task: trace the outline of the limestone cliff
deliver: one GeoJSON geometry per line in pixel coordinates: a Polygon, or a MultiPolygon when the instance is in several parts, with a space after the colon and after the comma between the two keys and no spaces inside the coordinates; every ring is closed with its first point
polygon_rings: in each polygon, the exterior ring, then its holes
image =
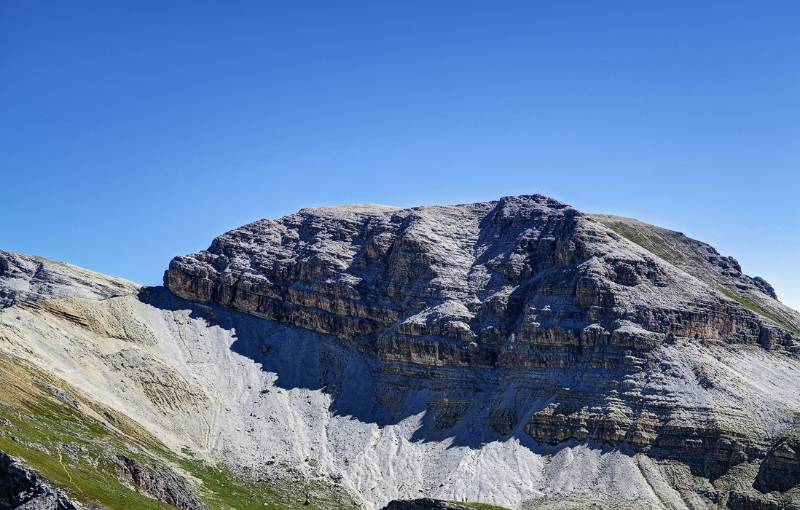
{"type": "Polygon", "coordinates": [[[262,220],[221,235],[206,251],[172,260],[164,282],[176,294],[195,301],[211,301],[243,312],[370,344],[384,357],[406,356],[413,347],[416,362],[497,366],[562,364],[568,361],[559,354],[569,347],[618,346],[644,352],[676,338],[729,343],[760,343],[765,347],[797,352],[800,315],[777,302],[771,287],[761,279],[746,277],[734,259],[722,257],[708,246],[699,264],[692,265],[637,239],[614,218],[584,215],[571,207],[542,196],[505,197],[496,202],[399,210],[372,206],[306,209],[276,221],[262,220]],[[509,346],[514,342],[543,351],[531,356],[509,355],[509,346]],[[560,351],[554,360],[545,352],[560,351]]]}
{"type": "Polygon", "coordinates": [[[496,202],[401,209],[368,206],[310,209],[280,219],[259,221],[219,236],[205,252],[174,258],[165,275],[165,285],[180,297],[201,302],[211,302],[249,314],[336,336],[345,344],[380,358],[383,383],[392,388],[418,385],[426,379],[437,388],[427,406],[439,430],[452,432],[466,415],[483,421],[492,432],[504,437],[520,429],[534,440],[555,445],[569,440],[601,442],[687,463],[695,473],[714,479],[737,465],[766,455],[776,423],[751,416],[752,410],[723,395],[735,383],[716,367],[682,356],[712,346],[736,351],[741,346],[757,346],[778,356],[798,357],[800,314],[780,304],[768,282],[744,275],[736,261],[682,235],[623,218],[587,215],[549,198],[537,195],[503,198],[496,202]]]}

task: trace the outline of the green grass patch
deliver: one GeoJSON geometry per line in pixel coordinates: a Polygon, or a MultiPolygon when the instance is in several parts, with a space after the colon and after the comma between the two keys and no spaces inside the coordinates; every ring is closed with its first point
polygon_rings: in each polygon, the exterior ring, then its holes
{"type": "Polygon", "coordinates": [[[708,275],[692,269],[690,261],[695,260],[699,267],[704,263],[693,255],[687,240],[685,253],[672,245],[660,234],[654,231],[646,231],[633,225],[618,221],[614,221],[606,218],[597,218],[604,224],[618,234],[635,243],[671,264],[682,267],[719,291],[729,298],[737,302],[752,312],[769,319],[784,328],[796,334],[800,334],[800,330],[791,324],[738,293],[724,286],[708,275]]]}
{"type": "Polygon", "coordinates": [[[300,508],[319,509],[352,509],[358,507],[345,489],[323,480],[313,481],[282,479],[257,481],[193,458],[188,451],[181,454],[171,451],[134,420],[87,398],[61,381],[6,355],[0,354],[0,416],[9,422],[0,426],[0,450],[21,459],[45,479],[66,490],[72,499],[116,510],[175,510],[172,506],[154,499],[119,481],[112,460],[117,455],[124,455],[144,465],[178,467],[193,477],[188,483],[211,510],[279,510],[300,508]]]}
{"type": "Polygon", "coordinates": [[[736,292],[726,287],[717,284],[716,289],[727,297],[737,302],[752,312],[762,316],[771,320],[782,327],[796,334],[800,334],[800,331],[792,325],[787,323],[778,317],[736,292]]]}
{"type": "Polygon", "coordinates": [[[458,505],[462,507],[466,510],[509,510],[504,507],[500,507],[500,506],[483,503],[471,502],[465,503],[458,503],[458,505]]]}
{"type": "Polygon", "coordinates": [[[67,490],[73,498],[79,501],[95,503],[114,510],[169,510],[175,507],[157,501],[126,486],[118,480],[107,455],[121,450],[122,441],[105,429],[101,423],[86,416],[77,409],[49,394],[46,388],[33,379],[28,383],[7,380],[22,371],[18,366],[13,368],[0,362],[0,400],[4,401],[0,409],[0,416],[9,422],[0,427],[0,450],[20,458],[44,478],[67,490]],[[11,395],[27,386],[26,393],[11,395]],[[16,400],[18,405],[10,404],[8,400],[16,400]]]}
{"type": "Polygon", "coordinates": [[[647,235],[633,226],[621,222],[607,221],[600,221],[621,236],[631,241],[664,260],[674,265],[683,265],[687,260],[686,255],[673,247],[660,236],[653,233],[647,235]]]}
{"type": "Polygon", "coordinates": [[[288,510],[300,508],[323,509],[355,509],[359,507],[344,489],[338,489],[330,484],[317,481],[303,481],[291,479],[274,479],[266,481],[251,480],[247,476],[237,475],[224,468],[209,465],[201,461],[190,459],[182,459],[178,461],[182,468],[193,476],[202,481],[205,493],[203,498],[210,509],[265,510],[288,510]]]}

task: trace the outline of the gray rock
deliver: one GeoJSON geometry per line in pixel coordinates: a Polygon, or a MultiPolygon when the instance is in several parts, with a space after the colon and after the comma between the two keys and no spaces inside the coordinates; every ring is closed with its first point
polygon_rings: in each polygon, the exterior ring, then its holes
{"type": "Polygon", "coordinates": [[[0,508],[6,509],[29,510],[75,510],[76,506],[72,503],[62,491],[53,488],[39,479],[38,475],[23,465],[16,459],[0,451],[0,508]]]}
{"type": "Polygon", "coordinates": [[[131,294],[138,290],[138,286],[128,281],[99,274],[69,264],[61,263],[38,257],[19,254],[0,250],[0,309],[8,307],[19,301],[32,302],[50,298],[77,297],[96,299],[105,299],[113,296],[131,294]]]}
{"type": "Polygon", "coordinates": [[[795,487],[800,487],[800,430],[787,433],[774,444],[761,464],[755,485],[757,489],[763,492],[779,491],[784,492],[795,487]]]}
{"type": "Polygon", "coordinates": [[[457,503],[434,499],[426,498],[419,498],[421,499],[409,500],[395,500],[386,505],[383,510],[464,510],[466,507],[457,503]]]}
{"type": "MultiPolygon", "coordinates": [[[[344,344],[378,357],[387,380],[395,374],[397,386],[408,386],[412,380],[453,381],[449,390],[427,401],[435,429],[450,430],[469,414],[479,380],[503,391],[499,378],[517,370],[530,380],[528,388],[500,396],[483,415],[492,430],[502,435],[521,429],[538,442],[555,445],[567,441],[597,441],[687,463],[695,472],[714,479],[735,465],[765,455],[771,438],[753,429],[738,409],[716,409],[683,401],[664,389],[676,377],[664,354],[666,345],[753,345],[797,357],[800,315],[777,301],[767,282],[744,275],[737,261],[681,234],[623,218],[585,214],[545,196],[504,197],[496,202],[400,209],[371,206],[307,209],[278,220],[260,220],[217,237],[206,251],[173,259],[164,275],[165,286],[182,298],[222,305],[248,314],[336,336],[344,344]],[[443,373],[447,366],[484,370],[477,380],[475,372],[443,373]]],[[[698,365],[692,370],[702,393],[714,391],[713,375],[698,365]]]]}
{"type": "MultiPolygon", "coordinates": [[[[510,336],[522,344],[544,347],[590,347],[608,345],[644,352],[653,350],[670,335],[689,339],[760,344],[777,350],[797,345],[800,316],[765,293],[765,282],[742,275],[739,264],[702,243],[684,238],[696,253],[675,255],[656,243],[634,242],[616,232],[622,232],[636,239],[643,235],[621,219],[586,215],[551,199],[537,195],[504,198],[496,202],[399,210],[370,206],[306,209],[276,221],[262,220],[219,236],[207,251],[173,259],[165,275],[165,284],[180,297],[203,302],[210,301],[254,315],[368,343],[386,357],[417,355],[420,362],[472,365],[512,365],[520,363],[563,363],[563,357],[555,359],[508,356],[502,346],[510,336]]],[[[674,241],[660,241],[676,250],[674,241]]]]}

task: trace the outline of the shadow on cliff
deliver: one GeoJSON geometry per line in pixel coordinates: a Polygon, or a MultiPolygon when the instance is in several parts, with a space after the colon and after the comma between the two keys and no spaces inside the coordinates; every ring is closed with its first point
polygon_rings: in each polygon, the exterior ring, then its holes
{"type": "Polygon", "coordinates": [[[486,427],[486,404],[482,402],[462,410],[458,402],[467,402],[482,394],[489,398],[491,389],[497,387],[497,380],[489,378],[486,371],[466,374],[467,385],[442,390],[441,385],[455,374],[441,367],[432,379],[420,378],[412,365],[392,364],[391,369],[381,369],[380,362],[375,356],[359,349],[358,345],[346,345],[338,338],[236,312],[217,305],[197,303],[180,298],[164,287],[144,287],[137,296],[141,302],[167,311],[188,311],[191,318],[203,320],[209,327],[219,327],[231,332],[234,339],[230,350],[259,364],[262,370],[276,374],[275,386],[287,390],[298,388],[326,392],[331,398],[330,411],[335,415],[352,417],[362,422],[374,423],[381,427],[396,424],[410,417],[419,417],[419,425],[411,439],[415,441],[439,441],[450,438],[451,445],[478,448],[487,443],[515,438],[536,453],[551,453],[555,448],[537,443],[519,430],[503,436],[486,427]]]}
{"type": "MultiPolygon", "coordinates": [[[[553,445],[538,442],[524,431],[523,424],[529,423],[532,414],[558,399],[558,388],[578,388],[587,382],[582,380],[585,367],[547,373],[546,378],[537,380],[531,372],[521,381],[512,374],[502,374],[502,369],[486,369],[459,367],[420,367],[413,364],[382,361],[358,344],[348,345],[339,338],[255,317],[218,306],[185,300],[159,286],[143,288],[138,295],[139,301],[163,310],[188,312],[191,318],[201,320],[209,327],[218,327],[230,332],[233,339],[230,350],[260,365],[262,370],[276,375],[274,386],[287,390],[298,388],[324,392],[331,397],[330,411],[333,415],[351,417],[359,421],[384,427],[411,418],[418,420],[411,440],[416,442],[449,441],[449,447],[465,447],[478,449],[492,442],[516,441],[537,455],[549,455],[580,445],[603,453],[614,451],[632,456],[636,453],[626,442],[612,445],[595,440],[579,441],[572,439],[553,445]],[[502,417],[504,411],[510,413],[505,424],[494,423],[494,427],[507,432],[502,435],[489,426],[493,418],[502,417]]],[[[703,458],[690,465],[693,473],[702,475],[708,471],[703,458]]],[[[652,451],[649,455],[658,459],[671,459],[673,455],[652,451]]]]}
{"type": "Polygon", "coordinates": [[[211,304],[203,304],[183,299],[173,294],[164,286],[142,288],[138,296],[140,301],[163,310],[176,311],[188,311],[191,318],[203,320],[210,327],[219,327],[231,332],[234,340],[230,347],[231,351],[246,357],[259,364],[262,370],[277,374],[275,386],[287,390],[297,388],[327,392],[332,397],[331,411],[337,415],[351,416],[365,422],[373,422],[383,426],[392,422],[378,401],[377,367],[375,361],[344,346],[339,339],[300,328],[254,317],[211,304]]]}

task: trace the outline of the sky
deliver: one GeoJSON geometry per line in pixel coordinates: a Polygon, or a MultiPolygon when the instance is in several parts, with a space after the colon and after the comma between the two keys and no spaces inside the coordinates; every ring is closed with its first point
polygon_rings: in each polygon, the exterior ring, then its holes
{"type": "Polygon", "coordinates": [[[3,0],[0,13],[0,248],[61,260],[147,284],[158,284],[172,256],[206,248],[217,234],[259,218],[276,218],[308,206],[367,203],[407,206],[492,200],[505,195],[543,193],[586,211],[626,215],[683,232],[737,258],[747,274],[762,276],[774,285],[781,300],[800,310],[800,38],[797,34],[800,3],[792,1],[628,1],[397,1],[375,2],[47,1],[3,0]]]}

